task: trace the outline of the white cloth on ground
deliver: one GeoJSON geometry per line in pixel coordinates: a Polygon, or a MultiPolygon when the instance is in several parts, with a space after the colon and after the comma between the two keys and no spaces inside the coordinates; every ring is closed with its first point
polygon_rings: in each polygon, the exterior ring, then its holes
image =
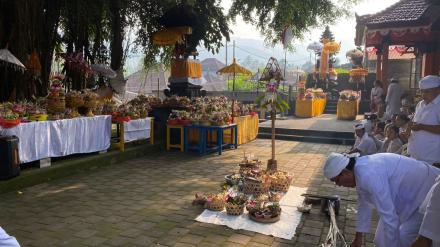
{"type": "Polygon", "coordinates": [[[17,240],[13,237],[7,234],[1,226],[0,229],[0,246],[3,247],[20,247],[20,245],[17,240]]]}
{"type": "Polygon", "coordinates": [[[400,155],[388,153],[381,153],[370,155],[357,158],[354,169],[356,181],[356,189],[358,193],[358,207],[357,230],[359,232],[366,233],[370,231],[372,209],[375,208],[380,216],[384,231],[378,232],[379,236],[375,236],[385,245],[378,245],[378,247],[408,247],[402,243],[412,240],[406,236],[413,236],[412,232],[408,231],[414,228],[404,228],[405,232],[405,237],[399,228],[408,224],[413,225],[414,220],[413,215],[422,203],[426,195],[434,183],[437,176],[440,175],[440,170],[424,162],[419,161],[400,155]]]}
{"type": "Polygon", "coordinates": [[[7,129],[0,129],[0,135],[10,136],[15,134],[19,139],[19,155],[21,163],[25,163],[51,157],[57,157],[80,153],[88,153],[106,150],[110,147],[111,127],[111,116],[97,116],[93,117],[85,117],[52,121],[23,123],[15,127],[7,129]]]}
{"type": "MultiPolygon", "coordinates": [[[[411,131],[410,137],[408,141],[408,152],[413,158],[431,163],[440,163],[440,135],[428,132],[423,130],[417,131],[411,131]]],[[[425,124],[430,125],[440,125],[440,95],[438,95],[433,101],[427,104],[423,101],[418,103],[413,121],[417,123],[425,124]]]]}
{"type": "Polygon", "coordinates": [[[440,176],[436,178],[436,182],[429,192],[420,208],[420,213],[424,214],[424,218],[419,231],[419,234],[425,237],[430,238],[433,242],[432,247],[440,247],[440,176]]]}
{"type": "Polygon", "coordinates": [[[219,212],[206,210],[195,219],[196,221],[220,225],[225,225],[233,229],[242,229],[276,237],[291,240],[295,234],[295,231],[301,220],[302,213],[297,210],[297,206],[301,206],[304,198],[300,195],[307,192],[307,188],[302,188],[291,186],[280,202],[280,207],[282,208],[280,220],[276,223],[266,224],[255,222],[249,219],[247,212],[245,208],[245,213],[239,216],[228,216],[225,211],[219,212]]]}
{"type": "Polygon", "coordinates": [[[401,97],[405,91],[399,83],[391,83],[388,88],[387,93],[386,100],[385,98],[386,106],[386,115],[389,120],[391,118],[393,114],[397,114],[400,113],[401,103],[401,97]]]}
{"type": "Polygon", "coordinates": [[[124,122],[124,141],[127,142],[144,139],[150,138],[151,130],[151,118],[143,118],[145,119],[140,119],[132,120],[128,122],[124,122]]]}
{"type": "Polygon", "coordinates": [[[360,152],[361,156],[373,154],[377,152],[376,144],[374,140],[365,132],[361,139],[357,135],[355,141],[354,148],[358,149],[361,153],[360,152]]]}

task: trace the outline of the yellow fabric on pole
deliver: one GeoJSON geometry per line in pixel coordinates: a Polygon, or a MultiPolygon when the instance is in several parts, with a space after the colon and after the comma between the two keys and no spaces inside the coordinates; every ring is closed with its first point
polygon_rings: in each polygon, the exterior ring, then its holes
{"type": "Polygon", "coordinates": [[[295,110],[295,114],[297,117],[301,117],[308,118],[318,116],[322,114],[323,114],[325,107],[326,103],[326,99],[318,99],[310,100],[306,99],[306,100],[297,99],[296,101],[295,110]]]}
{"type": "Polygon", "coordinates": [[[201,78],[202,76],[202,67],[200,62],[195,60],[181,60],[173,59],[171,62],[171,77],[182,77],[201,78]]]}
{"type": "Polygon", "coordinates": [[[321,54],[321,58],[319,72],[320,79],[325,79],[328,72],[328,67],[329,55],[329,51],[327,50],[323,50],[321,54]]]}
{"type": "Polygon", "coordinates": [[[338,101],[337,108],[337,119],[340,120],[355,120],[358,112],[359,105],[359,101],[338,101]]]}

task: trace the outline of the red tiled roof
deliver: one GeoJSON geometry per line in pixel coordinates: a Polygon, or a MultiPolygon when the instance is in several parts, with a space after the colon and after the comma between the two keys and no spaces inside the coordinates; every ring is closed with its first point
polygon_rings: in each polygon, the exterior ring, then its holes
{"type": "Polygon", "coordinates": [[[359,21],[363,24],[367,26],[383,26],[383,25],[400,23],[405,24],[422,24],[423,20],[423,15],[428,8],[432,5],[434,1],[430,0],[401,0],[393,5],[378,13],[372,15],[366,16],[360,16],[359,21]]]}

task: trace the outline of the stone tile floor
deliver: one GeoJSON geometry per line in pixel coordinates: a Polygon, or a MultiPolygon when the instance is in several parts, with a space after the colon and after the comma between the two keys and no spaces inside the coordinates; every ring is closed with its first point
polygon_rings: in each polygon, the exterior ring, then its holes
{"type": "MultiPolygon", "coordinates": [[[[280,239],[248,231],[240,230],[236,231],[224,226],[200,223],[193,220],[203,211],[200,207],[191,205],[195,192],[214,192],[219,190],[224,176],[237,170],[237,164],[245,151],[254,153],[266,161],[270,155],[270,140],[257,140],[219,156],[215,154],[201,157],[194,155],[177,152],[163,152],[156,155],[129,161],[84,174],[75,175],[25,189],[18,193],[9,193],[0,195],[0,225],[10,234],[15,236],[23,246],[174,246],[179,247],[200,246],[318,246],[326,237],[329,225],[326,216],[320,213],[319,206],[314,207],[311,214],[304,215],[295,237],[291,240],[280,239]]],[[[322,177],[321,166],[327,154],[333,151],[344,151],[347,146],[278,141],[276,149],[279,169],[294,172],[293,186],[309,187],[309,192],[330,195],[337,194],[344,198],[356,199],[356,191],[337,187],[322,177]]],[[[355,230],[355,204],[342,202],[338,225],[351,241],[355,230]]],[[[372,235],[366,235],[366,246],[372,246],[372,235]]]]}

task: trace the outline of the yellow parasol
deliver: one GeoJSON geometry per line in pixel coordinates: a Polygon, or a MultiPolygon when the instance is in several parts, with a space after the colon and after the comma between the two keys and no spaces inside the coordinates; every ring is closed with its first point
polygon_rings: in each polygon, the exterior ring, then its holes
{"type": "MultiPolygon", "coordinates": [[[[232,74],[233,76],[233,93],[235,90],[235,75],[237,74],[252,75],[252,72],[236,63],[236,59],[234,57],[233,62],[233,63],[225,67],[224,67],[217,71],[217,74],[232,74]]],[[[234,120],[234,113],[235,99],[233,99],[232,104],[232,123],[234,120]]]]}
{"type": "Polygon", "coordinates": [[[236,63],[236,59],[234,57],[233,62],[233,63],[225,67],[224,67],[217,71],[217,74],[232,74],[233,76],[233,92],[235,89],[235,75],[237,74],[252,75],[252,72],[236,63]]]}
{"type": "Polygon", "coordinates": [[[165,28],[153,34],[153,43],[157,45],[173,45],[177,43],[182,43],[184,39],[183,35],[188,35],[192,34],[192,27],[182,26],[180,27],[171,27],[165,28]]]}

